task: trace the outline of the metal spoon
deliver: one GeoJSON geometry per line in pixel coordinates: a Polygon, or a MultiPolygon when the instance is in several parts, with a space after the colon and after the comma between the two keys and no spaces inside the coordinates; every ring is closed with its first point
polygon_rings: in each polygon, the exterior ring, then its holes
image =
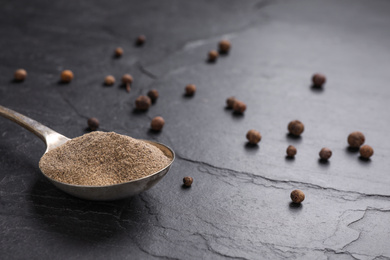
{"type": "MultiPolygon", "coordinates": [[[[132,196],[151,188],[167,174],[175,158],[174,150],[162,144],[155,142],[144,140],[146,142],[159,148],[167,157],[171,159],[171,163],[158,172],[143,178],[119,184],[103,186],[91,186],[75,185],[59,182],[49,177],[41,170],[44,176],[58,188],[63,191],[76,197],[89,200],[103,201],[116,200],[132,196]]],[[[38,122],[12,110],[4,107],[0,105],[0,115],[13,121],[25,128],[36,135],[46,143],[47,148],[45,153],[60,146],[70,140],[70,139],[41,124],[38,122]]]]}

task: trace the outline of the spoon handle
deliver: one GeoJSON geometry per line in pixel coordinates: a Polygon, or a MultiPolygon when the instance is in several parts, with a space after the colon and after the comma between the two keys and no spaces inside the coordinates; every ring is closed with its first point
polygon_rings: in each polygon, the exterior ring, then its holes
{"type": "Polygon", "coordinates": [[[49,136],[63,136],[53,130],[34,120],[30,118],[12,110],[7,108],[0,105],[0,116],[2,116],[18,124],[33,133],[41,139],[48,145],[48,140],[49,136]]]}

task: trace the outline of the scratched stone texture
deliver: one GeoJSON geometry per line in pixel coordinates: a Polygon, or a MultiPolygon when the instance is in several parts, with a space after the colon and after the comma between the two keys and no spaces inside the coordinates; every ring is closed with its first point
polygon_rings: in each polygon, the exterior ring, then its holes
{"type": "Polygon", "coordinates": [[[0,104],[26,115],[71,138],[85,134],[88,117],[99,117],[102,131],[113,131],[137,138],[150,139],[165,143],[175,150],[177,157],[168,175],[152,189],[132,198],[111,202],[90,202],[71,197],[55,188],[39,171],[38,162],[45,149],[44,144],[32,134],[10,121],[0,117],[0,254],[5,259],[390,259],[390,140],[388,132],[390,124],[390,2],[385,0],[353,0],[201,1],[25,1],[7,0],[0,4],[0,104]],[[358,154],[348,150],[346,140],[349,132],[361,130],[376,153],[369,162],[360,160],[358,154]],[[133,113],[135,98],[153,88],[158,89],[161,98],[145,113],[133,113]],[[207,52],[216,48],[220,39],[230,39],[232,51],[213,64],[206,62],[207,52]],[[225,108],[225,99],[234,95],[249,106],[243,116],[237,116],[225,108]],[[297,118],[306,125],[302,138],[292,139],[287,134],[287,123],[297,118]],[[252,128],[260,131],[263,137],[258,147],[246,146],[246,132],[252,128]],[[326,73],[327,83],[322,90],[310,88],[311,75],[316,72],[326,73]],[[159,115],[165,117],[166,125],[160,134],[149,131],[150,119],[159,115]],[[307,196],[300,208],[290,203],[290,191],[302,189],[307,196]],[[133,74],[134,83],[129,94],[119,85],[123,73],[133,74]],[[58,84],[62,69],[71,69],[76,76],[69,85],[58,84]],[[328,163],[318,162],[318,152],[323,147],[332,148],[333,156],[328,163]],[[24,83],[13,83],[13,71],[24,67],[29,74],[24,83]],[[183,97],[184,86],[191,83],[197,85],[197,92],[193,98],[183,97]],[[285,150],[290,143],[299,149],[295,160],[285,159],[285,150]],[[110,73],[116,77],[117,83],[112,87],[103,86],[103,78],[110,73]],[[193,176],[194,184],[189,190],[181,187],[183,176],[193,176]],[[135,37],[145,34],[148,40],[142,48],[134,46],[135,37]],[[113,58],[113,49],[123,46],[124,56],[118,59],[113,58]]]}

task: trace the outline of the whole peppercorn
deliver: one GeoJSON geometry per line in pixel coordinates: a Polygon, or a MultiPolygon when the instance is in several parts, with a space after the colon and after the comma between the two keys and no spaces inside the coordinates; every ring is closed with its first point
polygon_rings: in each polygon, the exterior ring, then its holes
{"type": "Polygon", "coordinates": [[[246,108],[246,104],[241,101],[237,100],[236,100],[233,105],[233,108],[234,112],[241,114],[243,114],[245,112],[246,108]]]}
{"type": "Polygon", "coordinates": [[[27,75],[27,74],[26,70],[22,69],[19,69],[15,71],[14,76],[15,81],[24,81],[26,79],[27,75]]]}
{"type": "Polygon", "coordinates": [[[135,100],[136,109],[139,110],[143,111],[148,110],[148,109],[151,105],[151,99],[147,96],[140,96],[135,100]]]}
{"type": "Polygon", "coordinates": [[[295,203],[299,203],[303,202],[305,198],[305,194],[300,190],[293,190],[290,195],[291,200],[295,203]]]}
{"type": "Polygon", "coordinates": [[[322,160],[328,160],[332,155],[332,151],[328,148],[322,148],[320,152],[319,151],[319,155],[321,159],[322,160]]]}
{"type": "Polygon", "coordinates": [[[213,50],[208,53],[208,58],[209,62],[215,62],[217,59],[219,55],[217,51],[213,50]]]}
{"type": "Polygon", "coordinates": [[[146,40],[146,37],[143,35],[141,35],[137,37],[136,41],[136,45],[137,45],[139,46],[144,44],[146,40]]]}
{"type": "Polygon", "coordinates": [[[358,131],[357,131],[350,133],[350,135],[348,137],[348,142],[350,147],[354,148],[358,148],[362,145],[363,145],[365,141],[365,137],[364,134],[358,131]]]}
{"type": "Polygon", "coordinates": [[[160,116],[156,116],[158,117],[153,118],[151,122],[151,129],[155,131],[160,131],[163,127],[165,123],[165,120],[160,116]]]}
{"type": "Polygon", "coordinates": [[[110,75],[106,76],[106,77],[104,81],[104,84],[108,86],[112,86],[115,82],[115,78],[111,75],[110,75]]]}
{"type": "Polygon", "coordinates": [[[221,40],[219,43],[219,49],[220,53],[226,54],[227,53],[228,53],[231,47],[231,43],[227,40],[221,40]]]}
{"type": "Polygon", "coordinates": [[[312,80],[314,86],[317,87],[322,87],[325,82],[326,82],[326,78],[325,75],[318,73],[317,73],[313,75],[312,80]]]}
{"type": "Polygon", "coordinates": [[[123,54],[123,49],[120,47],[118,47],[116,48],[114,53],[116,57],[121,57],[123,54]]]}
{"type": "Polygon", "coordinates": [[[88,125],[90,129],[90,130],[95,131],[99,126],[99,120],[97,118],[91,117],[93,118],[89,118],[87,124],[88,122],[88,125]]]}
{"type": "Polygon", "coordinates": [[[188,176],[183,178],[183,182],[184,186],[188,187],[192,187],[191,186],[193,182],[193,178],[188,176]]]}
{"type": "Polygon", "coordinates": [[[256,144],[260,142],[262,137],[260,133],[260,132],[257,131],[252,129],[247,132],[246,137],[248,140],[250,144],[256,144]]]}
{"type": "Polygon", "coordinates": [[[65,83],[68,83],[72,81],[74,77],[74,75],[72,71],[68,70],[64,70],[63,72],[62,70],[61,77],[61,81],[65,83]]]}
{"type": "Polygon", "coordinates": [[[152,101],[154,103],[156,101],[159,96],[159,94],[157,90],[156,89],[152,89],[154,90],[150,90],[147,94],[148,96],[152,101]]]}
{"type": "Polygon", "coordinates": [[[290,133],[291,134],[295,136],[300,136],[304,130],[304,124],[298,120],[292,120],[288,125],[288,130],[290,133]]]}
{"type": "Polygon", "coordinates": [[[122,77],[122,83],[125,85],[127,93],[128,92],[130,92],[130,87],[133,81],[133,77],[132,76],[128,74],[124,74],[122,77]]]}
{"type": "Polygon", "coordinates": [[[235,101],[236,103],[236,98],[234,97],[230,97],[226,100],[227,108],[228,108],[232,109],[234,105],[235,101]]]}
{"type": "Polygon", "coordinates": [[[368,145],[364,145],[360,147],[360,153],[361,157],[365,159],[369,159],[374,153],[374,151],[372,147],[368,145]]]}
{"type": "Polygon", "coordinates": [[[186,86],[185,89],[185,95],[188,96],[193,96],[195,94],[196,90],[196,86],[194,84],[190,84],[186,86]]]}
{"type": "Polygon", "coordinates": [[[296,153],[297,155],[297,150],[294,146],[290,145],[289,145],[286,151],[288,157],[292,158],[295,157],[296,153]]]}

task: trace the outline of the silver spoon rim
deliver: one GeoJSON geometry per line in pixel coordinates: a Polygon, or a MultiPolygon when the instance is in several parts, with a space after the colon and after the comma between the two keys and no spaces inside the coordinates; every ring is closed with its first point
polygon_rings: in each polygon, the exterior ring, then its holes
{"type": "MultiPolygon", "coordinates": [[[[115,184],[107,185],[95,186],[97,185],[82,185],[72,184],[64,182],[61,182],[52,178],[48,176],[39,168],[42,174],[48,179],[53,182],[63,185],[71,187],[84,188],[105,188],[119,186],[127,184],[136,182],[147,179],[162,172],[170,167],[174,161],[176,157],[175,153],[172,148],[166,145],[159,142],[151,141],[150,140],[138,139],[139,140],[144,141],[150,143],[155,143],[160,145],[168,149],[172,154],[172,158],[170,163],[166,166],[158,171],[144,177],[129,181],[115,184]]],[[[157,148],[161,150],[158,146],[157,148]]]]}

